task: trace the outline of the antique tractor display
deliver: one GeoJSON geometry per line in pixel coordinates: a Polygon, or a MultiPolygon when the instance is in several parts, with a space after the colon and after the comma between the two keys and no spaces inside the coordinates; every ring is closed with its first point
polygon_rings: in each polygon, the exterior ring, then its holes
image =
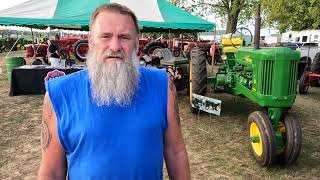
{"type": "Polygon", "coordinates": [[[211,77],[207,77],[205,52],[200,48],[195,48],[191,50],[190,73],[190,108],[193,113],[197,113],[200,111],[212,112],[216,114],[220,114],[221,106],[221,101],[203,96],[206,92],[208,82],[215,92],[220,92],[229,93],[236,96],[245,97],[262,107],[264,111],[254,111],[249,115],[247,124],[249,140],[253,154],[258,164],[262,166],[269,166],[277,162],[285,165],[289,165],[296,161],[300,153],[302,141],[302,132],[298,120],[292,116],[289,112],[295,101],[296,95],[297,79],[297,67],[300,56],[299,52],[286,48],[262,48],[238,47],[244,44],[243,39],[239,38],[228,38],[223,40],[223,45],[229,48],[224,48],[224,63],[219,67],[218,72],[211,77]]]}
{"type": "MultiPolygon", "coordinates": [[[[59,47],[59,52],[62,58],[65,59],[70,59],[70,54],[74,54],[74,55],[78,60],[83,61],[85,60],[85,57],[88,50],[88,43],[86,39],[82,39],[79,37],[62,37],[64,38],[54,40],[54,41],[59,47]]],[[[28,44],[24,46],[26,50],[25,52],[25,56],[28,57],[41,58],[44,63],[49,64],[47,56],[47,52],[48,46],[47,44],[28,44]]]]}

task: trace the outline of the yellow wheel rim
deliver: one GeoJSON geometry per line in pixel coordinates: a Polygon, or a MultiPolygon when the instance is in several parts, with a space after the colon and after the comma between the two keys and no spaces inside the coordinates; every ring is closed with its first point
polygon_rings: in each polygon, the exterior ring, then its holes
{"type": "Polygon", "coordinates": [[[260,131],[256,123],[254,122],[253,121],[250,125],[250,134],[251,144],[256,155],[261,156],[263,152],[263,145],[261,136],[260,131]]]}

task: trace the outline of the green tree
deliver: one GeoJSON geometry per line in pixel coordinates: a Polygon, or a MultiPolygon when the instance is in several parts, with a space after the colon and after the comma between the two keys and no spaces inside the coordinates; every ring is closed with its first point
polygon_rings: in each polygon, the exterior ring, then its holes
{"type": "Polygon", "coordinates": [[[271,0],[273,1],[267,0],[261,0],[264,11],[265,19],[268,24],[276,26],[281,32],[285,32],[287,30],[296,30],[296,31],[308,29],[320,29],[320,0],[271,0]]]}
{"type": "Polygon", "coordinates": [[[223,22],[226,22],[226,29],[227,33],[233,32],[237,27],[238,23],[244,23],[250,20],[253,14],[255,6],[254,6],[258,0],[191,0],[187,1],[181,0],[169,0],[171,3],[184,9],[187,11],[203,17],[213,14],[221,18],[222,18],[223,22]]]}

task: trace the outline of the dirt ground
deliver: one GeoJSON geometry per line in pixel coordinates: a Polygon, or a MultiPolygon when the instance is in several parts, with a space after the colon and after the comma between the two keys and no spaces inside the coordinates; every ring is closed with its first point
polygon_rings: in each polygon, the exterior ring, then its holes
{"type": "MultiPolygon", "coordinates": [[[[232,96],[227,94],[216,94],[208,93],[209,96],[222,100],[222,112],[221,116],[210,115],[203,113],[198,115],[194,115],[190,113],[188,105],[188,98],[186,90],[178,93],[182,129],[188,152],[191,169],[192,179],[200,180],[223,179],[319,179],[320,173],[320,88],[312,87],[307,95],[297,95],[296,101],[290,113],[300,120],[303,132],[303,145],[301,154],[296,163],[289,167],[272,166],[271,168],[266,168],[258,166],[250,152],[246,127],[247,125],[247,118],[250,113],[261,108],[246,99],[232,96]]],[[[35,179],[39,164],[41,152],[40,145],[40,134],[42,102],[43,96],[21,96],[9,97],[9,84],[4,71],[0,76],[0,179],[35,179]]]]}

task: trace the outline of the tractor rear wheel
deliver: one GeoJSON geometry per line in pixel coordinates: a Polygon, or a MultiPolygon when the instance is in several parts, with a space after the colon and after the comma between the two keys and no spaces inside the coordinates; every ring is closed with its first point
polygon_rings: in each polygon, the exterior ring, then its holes
{"type": "Polygon", "coordinates": [[[285,144],[285,147],[283,151],[278,157],[279,163],[287,166],[295,162],[297,159],[301,151],[302,141],[302,132],[301,127],[297,119],[292,116],[293,115],[287,114],[281,123],[282,123],[284,128],[281,131],[283,135],[285,144]]]}
{"type": "Polygon", "coordinates": [[[84,62],[86,60],[86,56],[88,51],[88,40],[86,39],[82,40],[78,40],[74,45],[74,55],[79,61],[84,62]]]}
{"type": "Polygon", "coordinates": [[[307,71],[305,71],[300,78],[299,83],[299,94],[306,94],[308,91],[310,82],[309,81],[309,77],[307,73],[307,71]]]}
{"type": "Polygon", "coordinates": [[[275,134],[271,123],[269,118],[267,114],[260,111],[256,111],[252,113],[251,113],[248,118],[248,128],[249,140],[251,145],[251,149],[256,160],[259,165],[264,166],[268,166],[272,165],[275,161],[276,153],[276,145],[275,134]]]}
{"type": "Polygon", "coordinates": [[[190,90],[190,109],[192,113],[196,113],[199,111],[198,110],[192,107],[192,93],[203,95],[206,93],[207,89],[207,79],[206,58],[206,52],[200,48],[193,48],[191,51],[190,55],[191,61],[190,59],[189,74],[190,82],[189,86],[190,90]]]}
{"type": "Polygon", "coordinates": [[[152,54],[155,49],[162,48],[166,48],[166,45],[158,41],[155,41],[151,42],[145,45],[145,46],[143,50],[144,54],[145,54],[151,57],[152,54]]]}

